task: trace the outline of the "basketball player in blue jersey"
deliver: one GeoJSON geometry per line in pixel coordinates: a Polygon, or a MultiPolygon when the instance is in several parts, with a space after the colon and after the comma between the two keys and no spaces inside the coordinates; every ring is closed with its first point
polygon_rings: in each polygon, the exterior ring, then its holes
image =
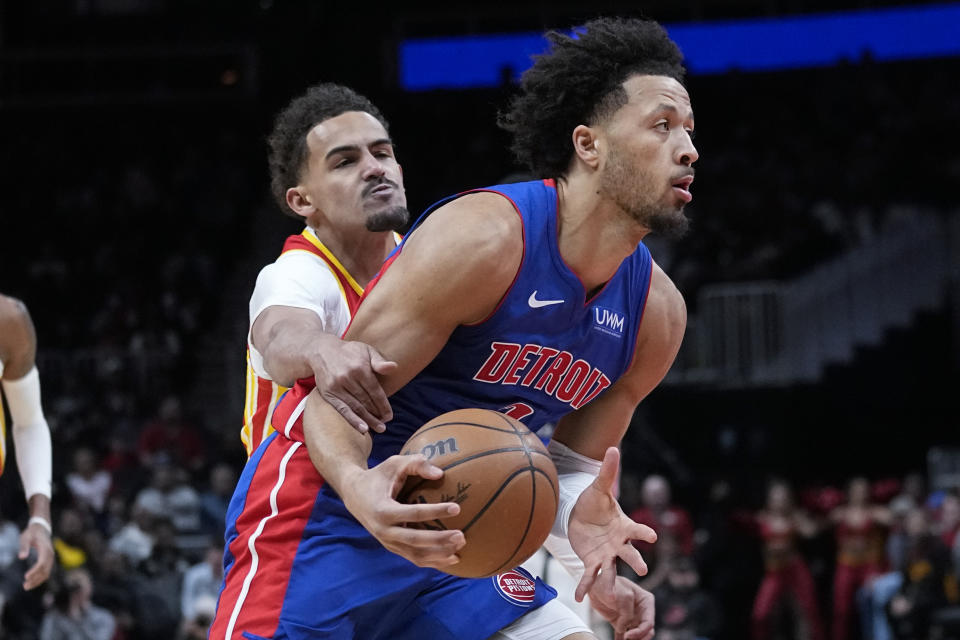
{"type": "Polygon", "coordinates": [[[589,594],[595,607],[611,621],[619,640],[651,639],[654,615],[651,595],[615,573],[618,557],[643,575],[647,567],[629,540],[655,541],[655,532],[622,513],[613,494],[621,441],[636,406],[665,376],[679,348],[686,322],[683,299],[640,241],[650,232],[683,231],[697,153],[692,143],[693,113],[683,81],[682,55],[658,24],[639,20],[601,19],[589,22],[576,39],[551,32],[552,49],[524,75],[521,92],[501,121],[514,136],[514,151],[541,180],[468,192],[438,204],[411,232],[371,284],[344,338],[368,343],[398,367],[381,378],[394,414],[383,432],[358,432],[306,384],[297,383],[273,413],[276,432],[250,457],[228,515],[225,582],[216,614],[226,622],[211,637],[497,640],[587,640],[595,637],[542,583],[515,569],[508,578],[464,579],[445,574],[465,540],[461,531],[417,530],[403,525],[457,514],[456,503],[404,505],[394,500],[407,475],[437,478],[443,473],[421,456],[397,456],[407,437],[429,418],[458,407],[502,409],[536,431],[548,423],[558,424],[549,448],[560,473],[560,505],[548,547],[578,579],[577,599],[589,594]],[[279,594],[282,602],[271,611],[256,608],[256,601],[279,594]]]}
{"type": "MultiPolygon", "coordinates": [[[[0,396],[0,475],[4,471],[7,445],[3,403],[5,398],[12,420],[11,428],[17,464],[28,506],[29,520],[20,537],[19,559],[26,559],[32,548],[36,554],[35,560],[24,576],[23,588],[29,590],[41,585],[49,577],[54,561],[54,552],[51,540],[50,504],[52,463],[50,432],[42,410],[39,375],[35,366],[36,334],[27,309],[19,300],[0,294],[0,386],[3,392],[0,396]]],[[[3,607],[3,594],[0,592],[0,612],[3,607]]]]}

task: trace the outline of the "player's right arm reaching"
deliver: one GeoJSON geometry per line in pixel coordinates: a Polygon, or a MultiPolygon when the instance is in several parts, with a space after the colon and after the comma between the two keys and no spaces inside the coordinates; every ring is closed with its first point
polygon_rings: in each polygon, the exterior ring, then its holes
{"type": "MultiPolygon", "coordinates": [[[[491,314],[515,277],[522,258],[523,244],[520,219],[507,200],[498,195],[482,193],[464,196],[437,210],[412,234],[403,250],[360,306],[344,339],[365,342],[399,366],[381,379],[386,393],[391,394],[415,376],[434,358],[457,326],[477,322],[491,314]]],[[[441,472],[422,456],[393,456],[370,470],[366,463],[371,445],[370,436],[357,433],[315,391],[310,394],[304,416],[304,436],[311,458],[324,479],[338,492],[347,508],[385,547],[419,565],[443,568],[456,562],[455,552],[465,543],[461,531],[424,531],[403,527],[403,523],[448,516],[457,512],[454,502],[431,505],[402,505],[394,499],[408,474],[437,479],[441,472]]]]}

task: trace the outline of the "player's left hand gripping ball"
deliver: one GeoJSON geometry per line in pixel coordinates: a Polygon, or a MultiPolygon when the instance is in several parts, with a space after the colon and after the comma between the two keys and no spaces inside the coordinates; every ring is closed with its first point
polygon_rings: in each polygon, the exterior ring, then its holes
{"type": "Polygon", "coordinates": [[[580,496],[571,514],[568,531],[568,537],[573,549],[584,563],[584,573],[576,589],[575,598],[579,602],[595,585],[609,602],[615,599],[615,582],[617,557],[631,566],[638,575],[646,575],[647,567],[638,550],[631,544],[631,540],[641,540],[652,544],[658,538],[652,528],[631,520],[621,509],[614,494],[614,488],[620,457],[619,449],[610,446],[606,452],[597,478],[580,496]]]}

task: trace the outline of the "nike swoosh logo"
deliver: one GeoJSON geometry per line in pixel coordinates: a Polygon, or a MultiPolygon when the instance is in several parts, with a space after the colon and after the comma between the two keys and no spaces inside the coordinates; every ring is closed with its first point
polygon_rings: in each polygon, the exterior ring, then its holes
{"type": "Polygon", "coordinates": [[[537,292],[536,289],[530,296],[528,300],[528,305],[532,308],[538,308],[563,303],[565,300],[539,300],[536,298],[537,292]]]}

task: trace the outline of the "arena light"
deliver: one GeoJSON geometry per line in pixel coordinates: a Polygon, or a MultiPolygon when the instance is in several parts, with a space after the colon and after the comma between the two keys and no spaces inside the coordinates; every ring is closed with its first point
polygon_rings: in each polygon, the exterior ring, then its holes
{"type": "MultiPolygon", "coordinates": [[[[907,8],[893,8],[786,17],[674,24],[664,25],[684,52],[690,72],[696,74],[715,74],[734,70],[760,71],[833,65],[844,61],[855,62],[866,56],[878,61],[888,61],[960,55],[960,2],[907,8]]],[[[401,42],[399,54],[400,85],[405,89],[413,91],[491,87],[501,84],[505,76],[515,79],[531,64],[531,56],[546,49],[547,43],[538,32],[476,36],[412,39],[401,42]]]]}

